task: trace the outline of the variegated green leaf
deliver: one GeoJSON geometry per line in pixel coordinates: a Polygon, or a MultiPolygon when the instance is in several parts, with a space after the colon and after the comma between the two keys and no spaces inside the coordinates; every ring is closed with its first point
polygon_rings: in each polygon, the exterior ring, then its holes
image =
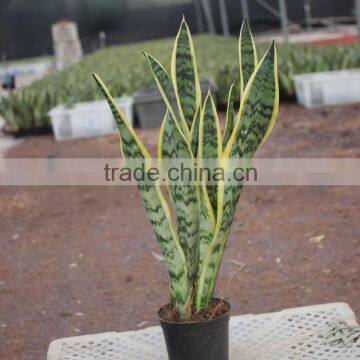
{"type": "Polygon", "coordinates": [[[195,158],[197,158],[198,154],[199,134],[199,128],[201,112],[200,106],[197,110],[194,121],[193,122],[190,134],[191,146],[194,157],[195,158]]]}
{"type": "MultiPolygon", "coordinates": [[[[182,249],[171,221],[171,215],[165,200],[157,184],[149,183],[151,184],[139,184],[138,187],[140,193],[146,210],[152,224],[169,272],[171,293],[176,299],[176,305],[180,313],[188,319],[190,315],[186,305],[191,293],[191,289],[188,282],[188,270],[184,253],[182,249]]],[[[120,136],[122,144],[122,150],[125,157],[131,159],[148,159],[150,162],[150,156],[123,113],[118,107],[105,85],[98,75],[94,74],[94,79],[108,102],[113,114],[120,136]]]]}
{"type": "MultiPolygon", "coordinates": [[[[187,261],[188,267],[189,283],[193,283],[197,274],[198,244],[199,218],[198,191],[197,186],[191,183],[184,177],[181,183],[171,182],[169,188],[171,194],[171,198],[174,203],[176,211],[177,227],[178,237],[187,261]]],[[[159,158],[166,159],[178,159],[182,161],[189,160],[187,166],[193,166],[193,157],[192,152],[183,134],[169,112],[167,112],[164,118],[160,133],[158,150],[159,158]]]]}
{"type": "Polygon", "coordinates": [[[199,241],[199,269],[201,269],[202,264],[211,243],[215,228],[216,221],[208,195],[205,184],[200,187],[200,218],[199,241]]]}
{"type": "MultiPolygon", "coordinates": [[[[221,158],[222,154],[222,142],[221,131],[216,108],[213,100],[209,91],[204,103],[200,119],[199,144],[199,157],[203,160],[202,164],[206,166],[206,159],[211,159],[213,160],[221,158]]],[[[214,212],[216,214],[217,204],[217,186],[209,184],[212,181],[207,181],[207,189],[211,205],[214,212]]]]}
{"type": "MultiPolygon", "coordinates": [[[[265,55],[248,82],[244,92],[240,109],[240,116],[237,116],[233,132],[225,149],[223,156],[223,161],[226,169],[226,159],[233,158],[251,158],[254,154],[256,150],[267,137],[271,131],[277,118],[279,97],[277,70],[277,60],[276,49],[274,43],[265,55]]],[[[218,207],[217,222],[210,248],[200,270],[196,291],[196,305],[198,308],[207,306],[212,296],[218,271],[221,261],[223,251],[226,245],[229,231],[242,188],[242,183],[236,185],[229,185],[219,184],[218,199],[218,207]]]]}
{"type": "Polygon", "coordinates": [[[183,19],[175,41],[171,64],[171,74],[180,115],[182,119],[184,119],[190,129],[195,118],[196,112],[201,103],[201,92],[196,62],[194,47],[189,29],[184,18],[183,19]]]}
{"type": "Polygon", "coordinates": [[[233,83],[230,88],[228,98],[225,128],[223,142],[223,149],[224,149],[230,137],[233,130],[235,117],[234,114],[234,83],[233,83]]]}
{"type": "MultiPolygon", "coordinates": [[[[167,72],[160,62],[150,55],[146,53],[144,53],[148,61],[152,71],[154,77],[167,108],[175,120],[178,122],[177,117],[172,104],[171,93],[171,83],[170,78],[167,72]]],[[[187,140],[190,138],[190,132],[186,122],[184,118],[180,118],[180,124],[181,129],[185,136],[187,140]]]]}
{"type": "Polygon", "coordinates": [[[279,93],[277,67],[277,53],[274,41],[273,43],[261,61],[256,70],[253,74],[244,92],[244,96],[240,108],[240,116],[237,118],[231,138],[224,151],[224,156],[232,157],[251,158],[257,149],[267,138],[272,130],[278,115],[279,101],[279,93]]]}
{"type": "Polygon", "coordinates": [[[256,48],[251,31],[249,27],[248,22],[244,20],[241,27],[239,39],[239,52],[240,74],[240,88],[241,94],[246,86],[248,82],[258,63],[257,56],[256,48]]]}

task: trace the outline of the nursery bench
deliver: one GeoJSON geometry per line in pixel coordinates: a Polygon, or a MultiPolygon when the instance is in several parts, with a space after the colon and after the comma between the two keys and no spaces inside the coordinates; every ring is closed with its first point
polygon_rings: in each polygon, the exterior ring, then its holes
{"type": "MultiPolygon", "coordinates": [[[[345,302],[288,309],[274,313],[251,315],[232,316],[230,322],[230,360],[242,359],[251,360],[286,360],[295,359],[318,360],[351,360],[360,359],[360,340],[351,341],[347,331],[342,331],[341,326],[358,326],[355,315],[349,306],[345,302]],[[333,328],[340,327],[339,332],[333,328]]],[[[112,332],[66,338],[55,340],[50,344],[46,360],[140,360],[167,359],[166,351],[161,328],[156,326],[142,330],[123,332],[112,332]]]]}

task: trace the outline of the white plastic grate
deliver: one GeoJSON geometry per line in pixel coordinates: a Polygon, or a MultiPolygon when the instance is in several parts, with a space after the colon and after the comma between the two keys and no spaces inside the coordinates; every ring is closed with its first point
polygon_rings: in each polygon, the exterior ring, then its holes
{"type": "MultiPolygon", "coordinates": [[[[350,331],[343,332],[344,326],[357,327],[355,315],[346,303],[335,303],[290,309],[275,313],[255,315],[232,316],[230,322],[230,360],[242,359],[251,360],[296,360],[300,359],[313,360],[351,360],[360,359],[360,341],[337,341],[333,343],[326,340],[329,333],[332,337],[338,323],[342,330],[341,337],[354,333],[350,331]]],[[[165,346],[161,329],[157,326],[142,330],[119,333],[114,332],[60,339],[54,341],[50,344],[47,360],[144,360],[167,359],[165,346]]]]}

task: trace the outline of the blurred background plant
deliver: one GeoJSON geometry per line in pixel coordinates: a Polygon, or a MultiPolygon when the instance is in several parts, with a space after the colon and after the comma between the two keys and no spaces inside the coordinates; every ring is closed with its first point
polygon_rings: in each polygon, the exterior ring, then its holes
{"type": "MultiPolygon", "coordinates": [[[[112,94],[117,97],[131,94],[136,91],[153,85],[142,50],[151,51],[168,69],[170,64],[170,57],[166,56],[171,51],[172,43],[171,39],[163,39],[116,46],[107,48],[86,56],[79,62],[63,70],[52,73],[28,87],[15,92],[8,97],[2,97],[0,101],[0,114],[5,119],[10,131],[17,134],[42,132],[50,129],[50,120],[47,114],[50,109],[59,104],[69,104],[101,98],[92,81],[90,74],[96,70],[107,83],[112,94]]],[[[287,45],[280,44],[278,48],[279,54],[279,77],[280,95],[282,99],[292,99],[294,95],[293,75],[303,73],[345,69],[360,67],[360,44],[334,45],[324,45],[320,46],[295,44],[287,45]]],[[[197,51],[200,78],[214,80],[218,89],[217,103],[221,108],[226,106],[228,91],[233,79],[237,76],[238,63],[233,59],[236,59],[236,38],[211,35],[196,35],[194,41],[197,51]]],[[[259,48],[259,57],[263,54],[268,44],[261,44],[259,48]]]]}
{"type": "MultiPolygon", "coordinates": [[[[247,18],[252,28],[260,36],[259,57],[264,53],[270,33],[278,35],[279,57],[280,97],[287,100],[294,98],[293,74],[345,69],[360,67],[360,17],[357,13],[354,0],[333,1],[285,0],[131,0],[54,0],[50,3],[46,0],[9,0],[0,5],[0,32],[1,54],[0,75],[16,75],[16,91],[11,94],[4,92],[7,98],[0,97],[0,114],[7,123],[6,129],[15,134],[50,131],[50,120],[47,113],[54,106],[98,99],[99,95],[91,81],[89,74],[97,70],[110,87],[110,91],[117,97],[131,94],[141,89],[152,85],[141,50],[154,49],[154,54],[169,68],[169,58],[164,57],[171,47],[168,37],[175,33],[177,26],[173,19],[185,15],[195,38],[195,44],[198,50],[200,77],[214,81],[218,89],[217,100],[220,108],[226,105],[227,92],[232,80],[237,74],[237,63],[233,61],[235,44],[242,19],[247,18]],[[29,65],[35,59],[12,60],[55,53],[53,64],[64,63],[57,54],[65,45],[58,42],[65,41],[60,31],[53,34],[52,25],[63,22],[73,21],[77,29],[74,33],[82,48],[81,54],[89,54],[78,63],[58,72],[54,72],[38,81],[31,77],[32,86],[22,88],[30,83],[20,81],[19,71],[15,74],[9,68],[29,65]],[[323,45],[335,40],[337,45],[323,45]],[[294,45],[282,45],[290,42],[294,45]]],[[[51,58],[41,57],[38,61],[52,63],[51,58]]],[[[76,53],[74,46],[64,53],[76,53]]],[[[67,43],[76,39],[68,34],[67,43]]]]}

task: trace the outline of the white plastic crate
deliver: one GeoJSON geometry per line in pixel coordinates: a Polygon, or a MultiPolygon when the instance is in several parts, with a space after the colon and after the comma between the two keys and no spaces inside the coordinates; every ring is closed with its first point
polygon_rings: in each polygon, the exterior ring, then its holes
{"type": "MultiPolygon", "coordinates": [[[[314,360],[351,360],[360,359],[360,342],[347,339],[347,335],[340,332],[336,337],[337,341],[328,341],[334,338],[334,325],[341,324],[357,327],[355,315],[346,303],[335,303],[290,309],[274,313],[255,315],[232,316],[230,320],[230,360],[295,360],[299,359],[314,360]]],[[[142,330],[119,333],[114,332],[74,337],[55,340],[51,343],[48,351],[47,360],[166,360],[167,356],[161,328],[157,326],[142,330]]]]}
{"type": "MultiPolygon", "coordinates": [[[[51,120],[54,135],[56,140],[63,140],[87,137],[96,136],[112,133],[116,131],[116,126],[109,106],[105,100],[78,103],[73,106],[69,107],[62,105],[53,108],[49,113],[51,120]]],[[[132,97],[122,97],[115,100],[118,104],[131,123],[133,123],[133,101],[132,97]]]]}
{"type": "Polygon", "coordinates": [[[299,103],[307,108],[326,105],[337,105],[349,103],[360,102],[360,69],[353,69],[351,70],[335,71],[303,74],[294,76],[294,80],[297,99],[299,103]]]}

